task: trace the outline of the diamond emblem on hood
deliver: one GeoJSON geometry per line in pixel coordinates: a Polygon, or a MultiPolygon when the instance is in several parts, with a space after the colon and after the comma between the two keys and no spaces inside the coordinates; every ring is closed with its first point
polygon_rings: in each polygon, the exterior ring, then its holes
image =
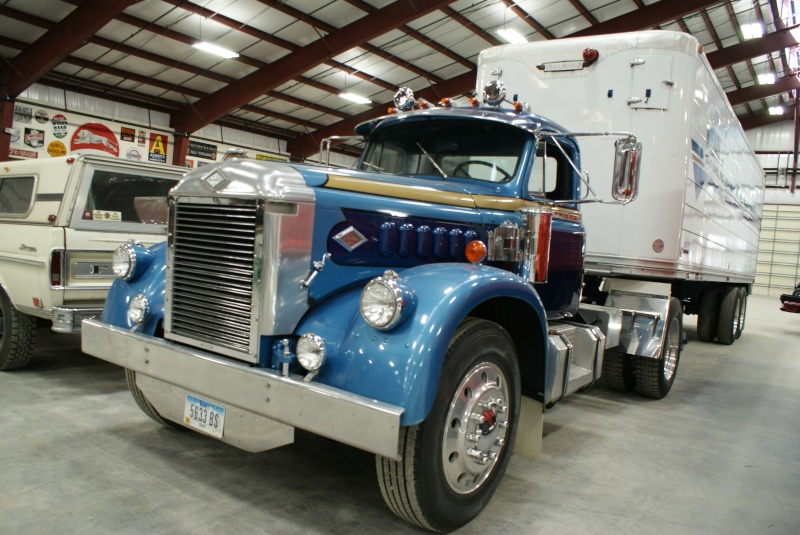
{"type": "Polygon", "coordinates": [[[228,182],[228,179],[218,172],[215,171],[203,179],[205,183],[212,191],[216,191],[228,182]]]}
{"type": "Polygon", "coordinates": [[[349,226],[348,228],[333,236],[333,239],[345,248],[349,252],[351,252],[366,242],[366,238],[357,230],[353,226],[349,226]]]}

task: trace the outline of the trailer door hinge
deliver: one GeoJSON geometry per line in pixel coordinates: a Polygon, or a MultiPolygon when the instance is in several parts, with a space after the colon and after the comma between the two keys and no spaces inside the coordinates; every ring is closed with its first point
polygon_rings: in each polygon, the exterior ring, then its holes
{"type": "Polygon", "coordinates": [[[627,104],[629,104],[629,105],[638,103],[642,102],[642,99],[638,97],[629,97],[627,100],[627,104]]]}
{"type": "Polygon", "coordinates": [[[634,59],[630,60],[630,62],[631,67],[632,67],[645,64],[645,60],[643,59],[634,59]]]}

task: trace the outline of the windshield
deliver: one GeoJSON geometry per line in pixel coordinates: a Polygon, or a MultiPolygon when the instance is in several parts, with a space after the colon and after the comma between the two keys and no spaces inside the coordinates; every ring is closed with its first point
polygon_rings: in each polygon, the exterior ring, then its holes
{"type": "Polygon", "coordinates": [[[464,178],[492,182],[506,182],[514,176],[524,147],[525,133],[518,128],[506,124],[482,120],[461,120],[437,119],[402,123],[380,130],[370,141],[361,166],[362,170],[410,176],[440,176],[464,178]]]}

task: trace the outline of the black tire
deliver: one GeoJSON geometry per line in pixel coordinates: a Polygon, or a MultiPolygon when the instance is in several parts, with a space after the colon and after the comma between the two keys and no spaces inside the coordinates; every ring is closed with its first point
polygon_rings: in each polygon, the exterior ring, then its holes
{"type": "Polygon", "coordinates": [[[602,370],[602,376],[605,380],[610,390],[620,392],[631,392],[636,386],[636,379],[634,371],[633,356],[613,350],[608,352],[604,356],[602,370]]]}
{"type": "Polygon", "coordinates": [[[746,288],[740,286],[739,290],[741,298],[739,321],[738,328],[735,337],[736,339],[740,338],[744,330],[746,314],[748,294],[746,288]]]}
{"type": "Polygon", "coordinates": [[[184,430],[185,428],[169,420],[162,418],[153,406],[147,399],[142,391],[138,387],[136,383],[136,372],[126,368],[125,373],[128,387],[138,407],[148,416],[155,421],[167,427],[174,429],[184,430]]]}
{"type": "Polygon", "coordinates": [[[697,332],[698,337],[701,341],[708,342],[713,342],[717,336],[717,331],[719,320],[720,289],[711,289],[701,294],[698,307],[697,332]]]}
{"type": "Polygon", "coordinates": [[[28,365],[31,360],[37,331],[37,319],[18,311],[13,305],[4,291],[0,289],[0,371],[7,371],[19,369],[28,365]]]}
{"type": "Polygon", "coordinates": [[[717,339],[720,344],[729,345],[733,344],[737,337],[736,335],[739,330],[740,317],[742,300],[738,287],[727,287],[722,292],[722,297],[719,312],[719,317],[717,331],[717,339]]]}
{"type": "Polygon", "coordinates": [[[421,424],[401,429],[400,449],[402,458],[398,461],[380,456],[376,457],[377,474],[382,494],[389,508],[402,519],[429,530],[443,532],[450,531],[466,524],[481,512],[493,495],[507,467],[516,433],[521,401],[519,371],[515,347],[508,334],[499,325],[485,320],[469,319],[460,325],[449,344],[436,396],[430,414],[421,424]],[[504,422],[501,415],[509,416],[504,422]]]}
{"type": "Polygon", "coordinates": [[[660,356],[658,359],[639,357],[635,358],[636,391],[643,395],[657,399],[662,399],[668,394],[674,383],[677,372],[680,357],[683,327],[682,323],[683,313],[681,303],[678,299],[673,297],[670,300],[660,356]]]}

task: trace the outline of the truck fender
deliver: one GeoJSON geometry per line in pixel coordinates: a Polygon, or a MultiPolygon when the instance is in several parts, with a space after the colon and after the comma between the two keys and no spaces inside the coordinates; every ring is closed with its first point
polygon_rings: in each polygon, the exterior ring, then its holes
{"type": "Polygon", "coordinates": [[[166,268],[166,255],[167,245],[165,241],[149,248],[155,256],[149,268],[143,273],[131,281],[124,281],[119,278],[115,279],[107,295],[102,316],[102,321],[121,328],[130,329],[132,325],[127,314],[129,304],[132,298],[140,294],[145,296],[149,303],[147,315],[141,326],[136,331],[142,334],[154,335],[161,324],[163,328],[165,298],[166,268]]]}
{"type": "MultiPolygon", "coordinates": [[[[296,334],[316,334],[325,341],[326,360],[316,381],[404,408],[401,425],[414,425],[425,419],[433,403],[448,345],[460,322],[469,315],[482,310],[481,317],[493,319],[484,305],[500,298],[515,311],[516,333],[541,341],[547,341],[546,315],[541,300],[531,284],[512,273],[488,266],[455,263],[422,265],[402,271],[399,281],[411,292],[413,302],[399,324],[389,331],[378,330],[366,323],[359,311],[360,288],[351,289],[321,304],[310,311],[298,326],[296,334]]],[[[516,340],[520,359],[532,358],[531,343],[523,344],[516,340]]],[[[544,374],[544,359],[538,365],[520,366],[523,372],[544,374]]]]}

